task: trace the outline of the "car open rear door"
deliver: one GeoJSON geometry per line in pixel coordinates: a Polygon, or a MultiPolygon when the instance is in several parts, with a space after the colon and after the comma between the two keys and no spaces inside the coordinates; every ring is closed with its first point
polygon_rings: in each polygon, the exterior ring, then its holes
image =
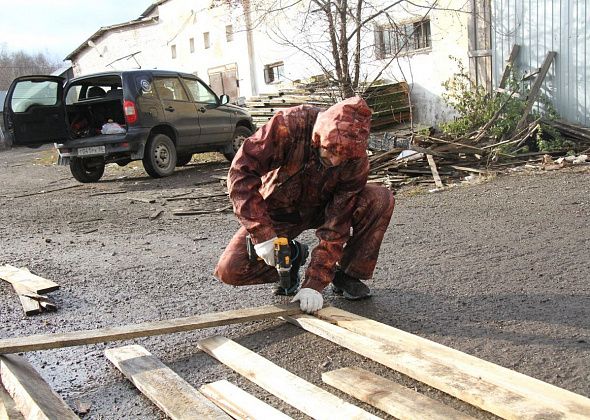
{"type": "Polygon", "coordinates": [[[65,105],[63,99],[64,79],[56,76],[24,76],[14,80],[5,99],[4,108],[4,126],[10,142],[14,145],[31,146],[55,142],[61,142],[68,139],[65,114],[65,105]]]}

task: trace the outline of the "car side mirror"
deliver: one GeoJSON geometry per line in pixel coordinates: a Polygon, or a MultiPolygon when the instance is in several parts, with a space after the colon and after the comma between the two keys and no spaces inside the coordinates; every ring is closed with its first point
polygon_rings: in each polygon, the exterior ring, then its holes
{"type": "Polygon", "coordinates": [[[230,99],[228,95],[224,94],[223,93],[220,97],[220,101],[222,105],[229,103],[230,99]]]}

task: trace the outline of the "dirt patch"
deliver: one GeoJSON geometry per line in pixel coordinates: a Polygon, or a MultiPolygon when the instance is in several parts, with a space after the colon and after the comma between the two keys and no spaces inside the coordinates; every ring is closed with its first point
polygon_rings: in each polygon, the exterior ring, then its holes
{"type": "MultiPolygon", "coordinates": [[[[409,190],[397,195],[396,211],[385,238],[375,276],[371,282],[374,298],[353,304],[325,292],[326,303],[357,313],[590,397],[590,267],[587,262],[590,248],[590,172],[587,166],[575,169],[501,176],[480,184],[458,187],[434,194],[409,190]]],[[[219,209],[228,203],[225,197],[168,202],[163,198],[188,194],[192,196],[223,193],[224,187],[218,178],[226,175],[228,164],[222,161],[194,163],[161,180],[149,179],[140,166],[129,168],[108,167],[104,179],[96,184],[79,185],[65,167],[52,166],[50,148],[9,150],[0,152],[0,262],[25,267],[62,285],[53,295],[60,310],[26,318],[9,284],[0,281],[0,334],[1,338],[120,325],[269,304],[286,300],[271,295],[270,286],[236,288],[218,283],[211,274],[220,254],[239,224],[232,214],[225,212],[179,217],[171,215],[174,208],[219,209]]],[[[298,419],[302,415],[219,364],[195,348],[197,340],[217,333],[229,337],[321,387],[321,372],[347,366],[359,366],[411,386],[458,409],[484,419],[493,417],[293,326],[274,320],[136,340],[195,387],[225,377],[298,419]]],[[[164,416],[105,359],[103,349],[120,344],[112,343],[25,354],[48,382],[74,408],[79,400],[92,406],[85,418],[160,418],[164,416]]],[[[302,240],[312,246],[317,242],[312,232],[305,232],[302,240]]]]}

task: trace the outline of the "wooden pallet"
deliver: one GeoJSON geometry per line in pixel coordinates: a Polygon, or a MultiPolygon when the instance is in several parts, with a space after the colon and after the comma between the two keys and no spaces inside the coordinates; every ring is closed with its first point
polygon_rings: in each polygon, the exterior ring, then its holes
{"type": "MultiPolygon", "coordinates": [[[[302,314],[294,305],[254,308],[202,315],[192,324],[192,329],[228,323],[281,316],[289,322],[392,369],[440,390],[462,401],[506,419],[587,419],[590,412],[590,399],[585,397],[384,324],[332,307],[324,308],[314,316],[302,314]]],[[[326,388],[310,383],[237,343],[222,336],[212,336],[198,342],[199,348],[246,378],[304,414],[319,419],[348,418],[373,419],[385,413],[400,419],[471,419],[469,415],[442,404],[422,394],[367,371],[352,366],[321,374],[326,388]],[[330,386],[374,407],[374,414],[331,393],[330,386]]],[[[106,357],[143,393],[171,418],[235,418],[286,419],[287,415],[222,379],[196,389],[142,347],[133,345],[105,350],[106,357]]],[[[15,389],[11,375],[20,370],[21,383],[38,376],[22,358],[12,356],[0,356],[2,379],[8,378],[9,393],[16,401],[25,399],[15,389]],[[10,374],[4,373],[10,364],[10,374]]],[[[49,343],[51,337],[57,338],[57,333],[40,340],[39,336],[0,340],[0,353],[57,347],[49,343]],[[15,346],[15,340],[20,341],[20,346],[15,346]]],[[[61,344],[97,342],[100,336],[108,341],[130,337],[105,335],[103,330],[67,333],[81,335],[77,341],[71,336],[70,341],[56,340],[61,344]]],[[[121,330],[133,331],[132,337],[155,335],[153,325],[143,331],[137,326],[117,327],[121,330]]],[[[26,398],[38,408],[42,403],[30,390],[26,398]]],[[[61,401],[57,406],[66,412],[61,418],[73,418],[61,401]]],[[[35,388],[47,388],[46,384],[38,384],[35,388]]],[[[185,318],[182,331],[188,330],[185,318]]],[[[171,320],[169,325],[177,325],[177,320],[171,320]]],[[[48,395],[55,400],[55,394],[50,391],[48,395]]],[[[160,329],[161,333],[175,332],[160,329]]]]}

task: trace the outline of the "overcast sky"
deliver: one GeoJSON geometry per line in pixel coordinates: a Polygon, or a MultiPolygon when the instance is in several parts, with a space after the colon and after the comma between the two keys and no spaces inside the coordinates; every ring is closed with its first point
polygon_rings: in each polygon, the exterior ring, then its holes
{"type": "Polygon", "coordinates": [[[61,60],[82,43],[102,26],[107,26],[135,19],[151,4],[153,0],[6,0],[0,0],[0,44],[4,44],[9,51],[23,50],[30,53],[45,52],[57,59],[61,60]]]}

